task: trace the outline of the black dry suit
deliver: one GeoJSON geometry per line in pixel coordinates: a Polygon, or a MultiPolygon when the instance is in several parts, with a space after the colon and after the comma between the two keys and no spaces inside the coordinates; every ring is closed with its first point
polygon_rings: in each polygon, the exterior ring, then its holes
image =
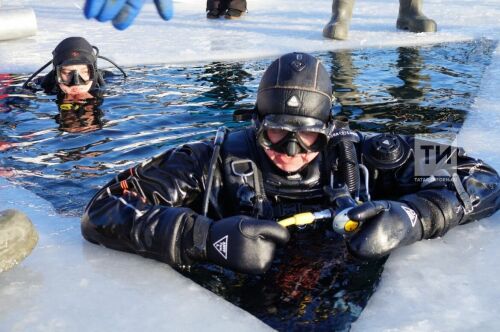
{"type": "Polygon", "coordinates": [[[378,212],[387,219],[362,225],[360,231],[347,241],[353,253],[363,258],[378,257],[401,245],[427,238],[442,236],[452,227],[492,215],[500,206],[500,179],[495,170],[481,161],[466,156],[461,149],[450,149],[449,156],[457,159],[445,172],[430,172],[450,180],[440,182],[436,176],[420,182],[413,176],[423,160],[416,160],[412,138],[393,135],[378,135],[371,137],[350,130],[345,123],[331,120],[331,86],[329,74],[317,59],[307,54],[290,53],[273,62],[263,75],[257,96],[256,126],[227,133],[221,146],[220,141],[187,144],[169,151],[120,174],[97,193],[86,208],[82,221],[82,233],[87,240],[112,248],[151,257],[177,267],[189,265],[198,260],[207,260],[242,272],[261,273],[268,270],[275,244],[286,243],[290,234],[273,221],[304,211],[316,212],[329,207],[337,210],[353,199],[394,200],[375,204],[376,208],[387,205],[387,209],[378,212]],[[319,154],[308,165],[293,173],[282,172],[269,158],[263,149],[277,145],[262,131],[267,125],[270,129],[287,131],[286,154],[293,155],[306,148],[297,139],[295,131],[312,131],[322,138],[323,145],[312,147],[319,154]],[[412,214],[411,225],[401,223],[412,214]],[[214,152],[220,149],[220,154],[213,159],[214,152]]]}
{"type": "MultiPolygon", "coordinates": [[[[182,145],[120,174],[97,193],[87,207],[82,220],[82,233],[87,240],[118,250],[133,252],[165,262],[173,266],[183,266],[191,263],[187,246],[191,241],[193,222],[200,214],[210,160],[215,146],[211,142],[182,145]]],[[[332,179],[336,187],[345,182],[336,152],[337,148],[331,146],[320,154],[311,164],[299,173],[289,175],[277,170],[255,143],[255,130],[245,129],[227,134],[218,160],[210,195],[209,217],[216,219],[237,214],[245,214],[276,219],[305,210],[310,211],[332,206],[324,188],[330,186],[332,179]]],[[[402,199],[413,207],[423,218],[423,238],[441,237],[452,227],[492,215],[500,206],[500,178],[492,168],[481,161],[465,156],[460,149],[456,149],[457,165],[453,169],[459,177],[459,184],[452,181],[436,181],[429,183],[415,182],[413,175],[415,163],[413,151],[407,149],[404,161],[398,160],[392,166],[385,162],[382,168],[373,161],[377,158],[358,153],[360,163],[364,161],[370,172],[370,193],[373,199],[402,199]],[[470,201],[465,203],[456,186],[463,187],[470,201]],[[472,210],[466,212],[465,206],[472,201],[472,210]]],[[[382,136],[368,137],[359,134],[359,142],[354,144],[358,152],[369,151],[375,140],[380,140],[382,136]]],[[[390,136],[410,148],[413,143],[408,137],[390,136]]]]}

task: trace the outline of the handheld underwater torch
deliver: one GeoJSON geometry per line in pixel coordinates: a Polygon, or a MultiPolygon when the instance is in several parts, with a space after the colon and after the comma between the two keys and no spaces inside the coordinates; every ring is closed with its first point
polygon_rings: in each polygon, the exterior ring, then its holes
{"type": "Polygon", "coordinates": [[[358,221],[351,220],[347,215],[350,209],[354,208],[352,207],[341,210],[337,213],[331,209],[327,209],[316,212],[310,212],[300,213],[287,218],[283,219],[278,222],[281,226],[288,227],[293,225],[300,226],[311,224],[318,220],[333,220],[332,222],[333,230],[338,233],[342,235],[348,236],[353,234],[360,226],[360,222],[358,221]]]}
{"type": "Polygon", "coordinates": [[[315,212],[306,212],[297,214],[287,218],[283,219],[278,222],[281,226],[288,227],[293,225],[300,226],[310,224],[318,220],[332,220],[333,231],[345,236],[350,236],[356,232],[362,224],[358,221],[351,220],[348,216],[348,212],[357,205],[355,200],[350,197],[350,195],[341,195],[335,199],[336,208],[330,208],[315,212]]]}

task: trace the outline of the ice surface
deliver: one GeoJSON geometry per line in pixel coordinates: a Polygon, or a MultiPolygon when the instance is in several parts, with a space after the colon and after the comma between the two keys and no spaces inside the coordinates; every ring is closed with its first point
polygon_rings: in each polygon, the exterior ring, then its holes
{"type": "Polygon", "coordinates": [[[58,216],[48,202],[24,189],[15,187],[4,179],[0,178],[0,196],[1,208],[16,208],[26,212],[35,225],[40,235],[39,242],[30,256],[18,266],[0,275],[0,331],[214,331],[263,331],[271,329],[254,317],[194,283],[164,264],[134,255],[106,249],[86,242],[81,236],[79,219],[58,216]]]}
{"type": "Polygon", "coordinates": [[[34,8],[37,16],[39,31],[37,36],[21,40],[0,43],[0,72],[27,72],[35,70],[50,59],[50,54],[59,41],[71,35],[81,35],[100,48],[102,54],[122,65],[198,62],[212,60],[231,60],[273,56],[292,51],[315,51],[351,48],[425,44],[446,41],[467,40],[481,36],[494,38],[499,32],[500,5],[498,0],[481,1],[467,0],[448,1],[442,0],[425,1],[424,8],[426,14],[438,22],[438,34],[426,33],[414,34],[395,29],[399,0],[365,0],[356,2],[350,32],[350,39],[346,41],[333,41],[322,37],[323,26],[328,22],[331,12],[331,0],[292,1],[288,0],[248,0],[249,14],[240,20],[206,20],[205,15],[205,2],[201,0],[174,0],[175,17],[167,23],[159,18],[153,4],[149,0],[133,26],[124,31],[116,31],[109,23],[103,24],[83,18],[81,7],[84,1],[49,0],[45,1],[26,0],[22,1],[6,0],[4,5],[23,4],[34,8]]]}
{"type": "MultiPolygon", "coordinates": [[[[428,44],[437,42],[467,40],[482,37],[498,40],[500,32],[500,1],[444,0],[425,1],[424,12],[437,21],[439,32],[434,34],[411,34],[394,29],[399,1],[375,0],[358,1],[355,6],[349,40],[340,42],[323,39],[321,32],[330,15],[331,1],[249,0],[249,14],[239,21],[205,20],[204,2],[199,0],[175,0],[175,18],[169,22],[161,22],[151,4],[147,4],[134,26],[123,32],[114,30],[110,25],[84,20],[81,9],[83,1],[23,1],[5,0],[4,5],[25,5],[35,8],[39,29],[38,35],[27,39],[0,43],[0,73],[28,73],[48,61],[52,50],[59,41],[68,36],[82,35],[99,47],[102,54],[124,65],[161,63],[165,64],[254,58],[278,55],[290,51],[316,51],[349,48],[428,44]]],[[[187,331],[264,330],[268,328],[251,316],[201,288],[163,264],[132,255],[101,248],[85,242],[80,235],[78,220],[56,216],[47,202],[0,179],[0,208],[17,207],[28,213],[40,231],[40,242],[32,254],[16,268],[0,275],[0,331],[105,331],[170,330],[187,331]]],[[[395,252],[387,262],[380,286],[353,327],[354,331],[500,331],[498,302],[500,291],[498,256],[500,249],[500,217],[498,213],[487,220],[453,229],[444,238],[421,242],[395,252]]],[[[477,155],[500,169],[499,128],[500,122],[500,50],[496,50],[493,63],[488,69],[479,95],[458,140],[473,155],[477,155]]]]}

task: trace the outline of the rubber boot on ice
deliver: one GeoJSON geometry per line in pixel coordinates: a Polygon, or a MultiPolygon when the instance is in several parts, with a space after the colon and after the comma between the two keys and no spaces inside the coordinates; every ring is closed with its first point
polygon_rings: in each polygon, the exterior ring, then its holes
{"type": "Polygon", "coordinates": [[[29,255],[35,246],[38,240],[38,235],[34,227],[31,222],[25,214],[19,211],[10,209],[11,210],[0,211],[0,273],[11,268],[29,255]]]}
{"type": "Polygon", "coordinates": [[[324,28],[323,31],[323,36],[327,38],[341,40],[347,39],[348,35],[349,27],[353,9],[354,4],[355,0],[332,0],[332,15],[330,20],[324,28]]]}
{"type": "Polygon", "coordinates": [[[422,8],[423,0],[400,0],[399,14],[397,21],[397,28],[400,29],[418,33],[419,32],[437,32],[437,25],[435,21],[426,17],[422,12],[422,8]]]}
{"type": "Polygon", "coordinates": [[[206,15],[207,19],[216,19],[220,17],[221,15],[220,11],[217,9],[210,9],[212,10],[207,10],[207,11],[206,15]]]}
{"type": "Polygon", "coordinates": [[[245,12],[238,9],[230,8],[225,12],[225,13],[224,17],[227,19],[236,19],[241,18],[244,14],[245,12]]]}
{"type": "Polygon", "coordinates": [[[207,0],[206,5],[206,15],[207,19],[216,19],[223,15],[226,10],[227,10],[227,6],[226,1],[222,0],[207,0]]]}
{"type": "Polygon", "coordinates": [[[236,19],[241,17],[246,13],[247,9],[247,4],[246,0],[229,0],[227,3],[228,7],[227,11],[225,13],[224,17],[227,19],[236,19]]]}

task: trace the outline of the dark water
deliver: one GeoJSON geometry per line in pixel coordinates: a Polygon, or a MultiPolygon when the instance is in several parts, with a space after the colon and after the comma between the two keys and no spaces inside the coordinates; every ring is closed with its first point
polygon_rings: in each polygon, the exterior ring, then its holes
{"type": "MultiPolygon", "coordinates": [[[[78,216],[95,191],[119,171],[184,142],[202,139],[213,135],[218,126],[238,127],[249,124],[232,121],[233,110],[252,108],[261,74],[273,59],[243,62],[212,63],[190,67],[168,66],[145,66],[126,68],[129,78],[123,82],[119,77],[111,79],[101,102],[76,107],[58,106],[54,97],[42,95],[22,96],[12,93],[28,76],[0,74],[0,173],[50,201],[60,213],[78,216]]],[[[349,118],[352,127],[363,131],[413,133],[458,132],[478,90],[484,70],[489,63],[496,42],[480,40],[468,42],[444,44],[414,48],[378,49],[315,53],[332,73],[337,103],[334,113],[349,118]]],[[[234,276],[213,267],[200,267],[191,276],[201,284],[244,308],[275,328],[282,329],[346,330],[359,314],[376,286],[382,267],[382,263],[364,264],[350,261],[333,235],[315,242],[322,245],[307,246],[307,251],[285,256],[265,278],[234,276]],[[338,256],[332,257],[332,251],[340,252],[338,256]]]]}
{"type": "Polygon", "coordinates": [[[275,329],[282,331],[341,331],[348,330],[351,324],[360,314],[379,282],[385,259],[372,262],[360,262],[348,254],[342,236],[322,228],[313,230],[307,229],[299,233],[292,234],[292,239],[285,248],[281,248],[270,270],[263,276],[237,274],[213,265],[196,266],[184,274],[204,287],[223,297],[230,302],[251,313],[275,329]]]}

